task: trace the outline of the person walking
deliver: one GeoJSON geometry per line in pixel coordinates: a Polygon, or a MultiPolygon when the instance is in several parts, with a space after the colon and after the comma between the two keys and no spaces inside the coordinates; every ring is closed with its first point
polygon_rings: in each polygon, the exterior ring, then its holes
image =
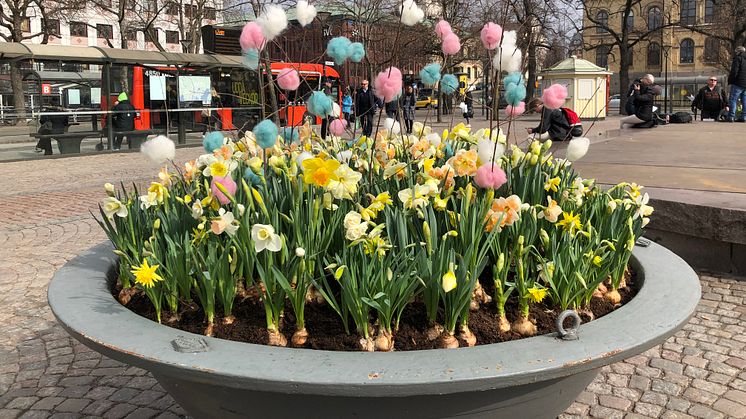
{"type": "Polygon", "coordinates": [[[563,113],[561,109],[552,109],[545,107],[543,101],[539,98],[534,98],[528,104],[528,109],[536,113],[541,113],[541,122],[536,128],[526,128],[529,134],[538,134],[540,139],[545,139],[549,138],[553,141],[563,141],[569,138],[570,125],[563,113]]]}
{"type": "Polygon", "coordinates": [[[708,119],[718,120],[720,114],[722,110],[728,111],[727,100],[725,93],[721,87],[717,86],[717,78],[711,75],[708,79],[707,86],[702,87],[698,92],[692,103],[692,112],[696,109],[701,110],[701,120],[708,119]]]}
{"type": "Polygon", "coordinates": [[[402,111],[403,116],[405,124],[405,129],[407,134],[412,134],[413,128],[413,124],[415,117],[416,97],[412,86],[407,86],[404,94],[400,99],[402,111]]]}
{"type": "Polygon", "coordinates": [[[350,85],[345,90],[345,92],[342,101],[342,111],[344,118],[348,123],[348,127],[355,122],[351,120],[352,114],[353,100],[350,85]]]}
{"type": "Polygon", "coordinates": [[[360,89],[357,91],[355,99],[355,109],[354,109],[356,117],[360,119],[362,135],[369,137],[372,135],[373,123],[373,116],[375,112],[376,104],[376,99],[373,93],[369,88],[369,84],[368,80],[363,80],[360,89]]]}
{"type": "Polygon", "coordinates": [[[473,116],[473,98],[472,91],[474,90],[474,86],[471,86],[465,95],[464,102],[466,106],[466,110],[464,112],[463,116],[466,120],[466,124],[470,126],[470,120],[473,116]]]}
{"type": "Polygon", "coordinates": [[[130,102],[126,93],[122,92],[117,98],[118,102],[112,109],[112,126],[115,132],[114,145],[114,150],[120,150],[123,139],[128,135],[122,133],[124,132],[135,131],[134,121],[136,114],[134,106],[130,102]]]}
{"type": "Polygon", "coordinates": [[[635,125],[653,121],[653,102],[656,90],[657,89],[653,89],[654,75],[647,74],[641,78],[641,83],[633,86],[633,94],[631,98],[634,102],[635,108],[635,114],[620,119],[620,129],[624,129],[626,124],[635,125]]]}
{"type": "MultiPolygon", "coordinates": [[[[330,118],[328,115],[322,118],[320,132],[321,130],[321,138],[324,139],[326,138],[328,131],[328,127],[330,123],[330,118]]],[[[324,86],[322,90],[324,94],[332,100],[332,102],[335,102],[335,99],[332,94],[332,82],[328,79],[324,82],[324,86]]]]}
{"type": "Polygon", "coordinates": [[[746,47],[740,46],[735,49],[735,55],[733,59],[730,72],[728,76],[728,83],[730,84],[729,109],[726,119],[727,122],[733,122],[736,117],[736,109],[738,100],[740,99],[742,108],[741,119],[737,122],[746,122],[746,47]]]}

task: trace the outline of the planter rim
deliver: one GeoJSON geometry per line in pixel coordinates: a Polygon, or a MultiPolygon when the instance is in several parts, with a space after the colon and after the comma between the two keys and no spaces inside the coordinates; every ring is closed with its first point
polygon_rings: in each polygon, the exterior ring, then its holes
{"type": "Polygon", "coordinates": [[[562,341],[552,334],[501,343],[451,350],[443,349],[384,353],[345,352],[273,347],[211,338],[160,325],[133,312],[118,303],[109,290],[108,279],[114,275],[117,258],[110,243],[103,243],[84,252],[56,272],[48,288],[49,305],[61,325],[73,336],[88,346],[114,359],[149,370],[156,375],[166,375],[208,383],[217,380],[224,386],[274,392],[352,396],[358,395],[399,397],[420,394],[442,394],[503,388],[563,377],[603,366],[640,353],[662,342],[684,325],[695,311],[701,292],[698,276],[683,260],[662,246],[652,243],[647,247],[636,246],[630,261],[642,285],[637,295],[621,308],[580,327],[578,341],[562,341]]]}

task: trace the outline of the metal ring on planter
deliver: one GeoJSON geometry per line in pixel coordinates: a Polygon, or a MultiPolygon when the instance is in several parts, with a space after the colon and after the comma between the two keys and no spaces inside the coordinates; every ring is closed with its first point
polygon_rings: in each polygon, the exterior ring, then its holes
{"type": "Polygon", "coordinates": [[[556,325],[558,332],[560,338],[564,340],[575,340],[579,339],[578,332],[579,326],[581,325],[582,321],[580,317],[575,310],[565,310],[557,317],[556,321],[556,325]],[[571,327],[566,330],[563,325],[564,321],[567,317],[572,317],[573,323],[571,327]]]}

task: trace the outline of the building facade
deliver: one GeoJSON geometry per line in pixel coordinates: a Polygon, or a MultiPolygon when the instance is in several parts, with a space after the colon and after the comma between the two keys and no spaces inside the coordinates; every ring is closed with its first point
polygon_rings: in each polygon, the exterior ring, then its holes
{"type": "Polygon", "coordinates": [[[716,0],[647,0],[635,1],[627,19],[623,22],[626,1],[622,0],[599,0],[585,3],[583,39],[584,58],[613,72],[610,94],[625,93],[627,86],[620,86],[619,79],[620,51],[610,31],[622,35],[622,24],[628,25],[629,44],[634,44],[628,57],[628,67],[631,81],[647,73],[653,74],[663,84],[667,74],[671,86],[669,90],[672,100],[685,103],[684,99],[706,83],[706,78],[713,74],[723,79],[727,72],[725,68],[728,54],[727,47],[715,37],[709,36],[690,28],[712,33],[715,25],[719,25],[716,0]]]}

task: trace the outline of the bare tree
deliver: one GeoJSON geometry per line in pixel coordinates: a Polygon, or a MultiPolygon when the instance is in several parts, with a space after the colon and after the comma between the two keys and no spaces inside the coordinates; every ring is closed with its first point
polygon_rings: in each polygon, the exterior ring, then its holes
{"type": "Polygon", "coordinates": [[[746,0],[713,0],[712,14],[701,17],[697,24],[689,24],[679,21],[679,26],[704,35],[710,38],[712,43],[708,45],[706,40],[705,53],[702,57],[703,62],[712,63],[727,72],[730,68],[736,46],[746,46],[746,0]]]}
{"type": "MultiPolygon", "coordinates": [[[[569,10],[583,13],[585,24],[581,25],[575,22],[575,28],[583,34],[584,50],[598,50],[606,47],[611,55],[615,47],[619,52],[616,58],[619,64],[619,85],[623,87],[630,85],[629,67],[633,49],[640,43],[646,43],[665,28],[677,25],[678,22],[663,22],[661,17],[653,24],[648,21],[646,25],[632,24],[635,16],[643,16],[644,6],[648,4],[643,0],[628,0],[618,3],[619,7],[616,11],[609,8],[609,2],[604,0],[564,0],[569,10]],[[603,35],[594,38],[596,34],[603,35]]],[[[624,110],[628,97],[621,95],[620,112],[624,110]]]]}
{"type": "MultiPolygon", "coordinates": [[[[41,17],[43,22],[47,21],[49,11],[41,0],[0,0],[0,27],[5,30],[0,31],[0,37],[6,42],[21,42],[41,37],[41,43],[47,43],[50,35],[47,25],[43,23],[40,31],[32,32],[30,23],[32,17],[41,17]]],[[[13,92],[14,105],[17,115],[16,123],[25,123],[27,115],[25,97],[23,89],[23,75],[18,61],[10,61],[11,88],[13,92]]]]}

